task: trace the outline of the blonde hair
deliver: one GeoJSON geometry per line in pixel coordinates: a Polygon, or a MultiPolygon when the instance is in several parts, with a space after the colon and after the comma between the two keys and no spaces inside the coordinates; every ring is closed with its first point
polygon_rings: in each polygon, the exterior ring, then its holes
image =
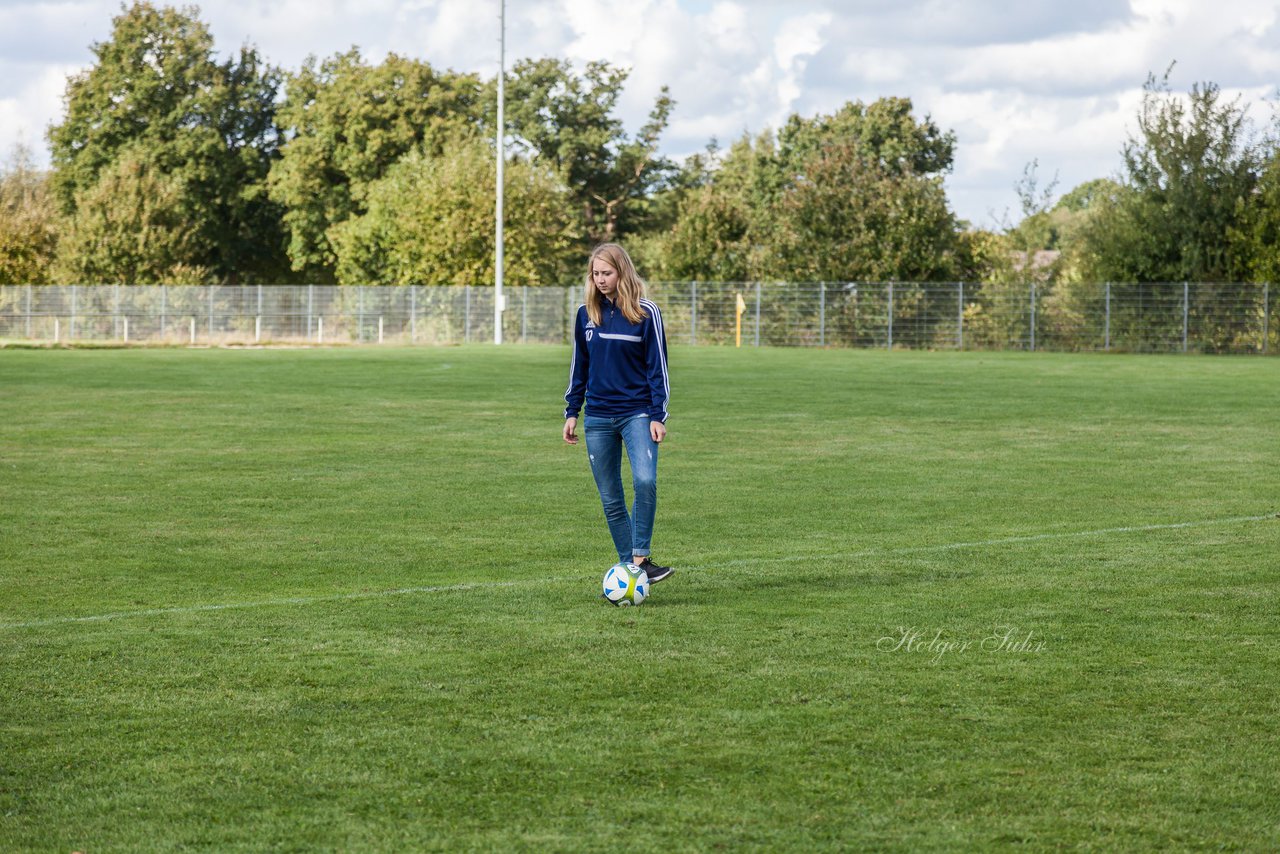
{"type": "Polygon", "coordinates": [[[585,292],[585,303],[589,317],[594,324],[601,325],[603,316],[602,305],[602,296],[593,283],[591,273],[595,260],[600,259],[612,267],[618,272],[618,282],[614,301],[628,321],[636,323],[648,316],[639,301],[646,296],[645,282],[639,276],[629,255],[620,245],[606,242],[596,247],[591,254],[587,268],[585,292]]]}

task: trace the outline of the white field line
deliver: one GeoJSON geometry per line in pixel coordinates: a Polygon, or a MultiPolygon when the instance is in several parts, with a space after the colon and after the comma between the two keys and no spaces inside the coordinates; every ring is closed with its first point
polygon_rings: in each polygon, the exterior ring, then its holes
{"type": "Polygon", "coordinates": [[[780,556],[768,558],[750,558],[723,562],[717,565],[727,567],[767,563],[782,563],[818,560],[842,560],[934,552],[1062,539],[1083,538],[1106,535],[1181,529],[1225,525],[1280,519],[1280,514],[1270,513],[1264,515],[1135,526],[1129,526],[1073,532],[1054,532],[975,541],[960,542],[913,547],[875,548],[854,552],[811,555],[780,556]]]}
{"type": "MultiPolygon", "coordinates": [[[[1135,526],[1127,526],[1071,532],[1042,533],[1001,538],[911,547],[872,549],[848,553],[751,558],[719,562],[713,567],[692,565],[683,569],[698,571],[756,565],[821,560],[842,560],[935,552],[1063,539],[1077,539],[1111,535],[1251,523],[1280,518],[1280,514],[1269,513],[1262,515],[1135,526]]],[[[185,606],[116,612],[96,615],[59,617],[12,623],[0,623],[0,630],[34,628],[81,623],[102,622],[120,619],[256,608],[307,605],[327,602],[352,601],[399,596],[513,587],[524,582],[512,581],[492,581],[426,586],[241,602],[185,606]]],[[[553,582],[579,580],[582,576],[562,576],[543,580],[553,582]]]]}

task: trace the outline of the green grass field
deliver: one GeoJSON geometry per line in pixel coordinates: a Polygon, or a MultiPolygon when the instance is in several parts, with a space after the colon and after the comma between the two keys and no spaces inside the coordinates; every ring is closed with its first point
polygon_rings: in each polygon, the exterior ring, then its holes
{"type": "Polygon", "coordinates": [[[599,579],[614,557],[581,446],[560,441],[567,348],[0,351],[0,851],[675,850],[1272,849],[1280,848],[1280,518],[1279,363],[1267,359],[674,348],[671,434],[663,449],[656,557],[679,568],[640,609],[611,609],[598,598],[599,579]]]}

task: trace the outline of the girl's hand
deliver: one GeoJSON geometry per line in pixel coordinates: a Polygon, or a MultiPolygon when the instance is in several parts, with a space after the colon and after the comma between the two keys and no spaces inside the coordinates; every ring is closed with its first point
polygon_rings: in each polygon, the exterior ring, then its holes
{"type": "Polygon", "coordinates": [[[565,442],[569,444],[578,444],[578,439],[576,431],[577,418],[572,417],[565,420],[563,431],[563,437],[565,442]]]}
{"type": "Polygon", "coordinates": [[[659,421],[651,421],[650,427],[651,437],[655,443],[661,443],[665,437],[667,432],[664,423],[659,421]]]}

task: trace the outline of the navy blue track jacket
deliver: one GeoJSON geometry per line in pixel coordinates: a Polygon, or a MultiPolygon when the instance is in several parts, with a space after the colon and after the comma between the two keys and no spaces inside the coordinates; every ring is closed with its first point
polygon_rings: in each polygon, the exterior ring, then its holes
{"type": "Polygon", "coordinates": [[[585,399],[587,415],[617,418],[647,414],[651,420],[665,422],[668,416],[669,383],[666,342],[660,310],[653,302],[641,298],[640,303],[646,316],[638,323],[631,323],[614,303],[602,297],[602,323],[598,328],[590,319],[585,305],[579,307],[575,321],[569,384],[565,396],[566,403],[565,418],[577,417],[585,399]]]}

